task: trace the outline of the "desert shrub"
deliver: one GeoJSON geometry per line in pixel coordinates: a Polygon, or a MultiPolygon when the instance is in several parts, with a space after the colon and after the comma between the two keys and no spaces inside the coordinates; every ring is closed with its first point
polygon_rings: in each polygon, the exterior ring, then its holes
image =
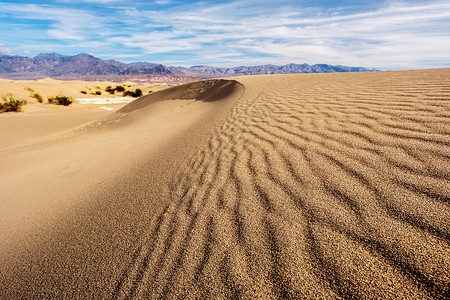
{"type": "Polygon", "coordinates": [[[2,102],[0,102],[0,112],[4,112],[13,111],[17,112],[22,111],[22,106],[23,106],[27,104],[26,100],[15,99],[13,95],[11,93],[7,93],[6,96],[2,96],[2,102]]]}
{"type": "Polygon", "coordinates": [[[87,91],[82,90],[81,92],[80,90],[80,93],[85,94],[87,94],[87,91]]]}
{"type": "Polygon", "coordinates": [[[142,96],[143,94],[142,90],[141,89],[137,89],[134,91],[127,90],[123,92],[123,96],[127,96],[136,98],[142,96]]]}
{"type": "Polygon", "coordinates": [[[40,94],[36,92],[32,94],[31,97],[35,99],[40,103],[43,103],[43,98],[41,94],[40,96],[40,94]]]}
{"type": "Polygon", "coordinates": [[[95,94],[97,95],[101,95],[103,93],[100,91],[96,91],[95,94]]]}
{"type": "Polygon", "coordinates": [[[148,94],[153,93],[153,91],[151,89],[149,92],[148,90],[148,94]]]}
{"type": "Polygon", "coordinates": [[[132,91],[128,90],[127,90],[123,92],[123,96],[126,97],[126,96],[133,97],[133,93],[134,94],[132,91]]]}
{"type": "Polygon", "coordinates": [[[125,89],[122,85],[118,85],[114,88],[110,87],[112,86],[107,86],[105,89],[105,91],[110,93],[111,94],[115,94],[116,90],[118,92],[124,92],[125,90],[125,89]]]}
{"type": "Polygon", "coordinates": [[[52,104],[52,103],[54,104],[68,106],[72,104],[74,100],[71,96],[58,95],[56,96],[48,97],[48,102],[52,104]]]}
{"type": "Polygon", "coordinates": [[[107,86],[105,89],[105,91],[111,93],[109,94],[114,94],[116,90],[115,88],[114,90],[111,86],[107,86]]]}
{"type": "Polygon", "coordinates": [[[42,95],[38,94],[40,93],[35,92],[35,90],[29,87],[25,87],[24,89],[32,94],[29,96],[35,99],[40,103],[43,103],[43,99],[42,95]]]}

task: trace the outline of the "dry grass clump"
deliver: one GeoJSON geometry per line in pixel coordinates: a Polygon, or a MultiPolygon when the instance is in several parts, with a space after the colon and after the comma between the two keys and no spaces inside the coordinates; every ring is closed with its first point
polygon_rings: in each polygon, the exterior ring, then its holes
{"type": "Polygon", "coordinates": [[[0,102],[0,112],[7,112],[11,111],[18,112],[22,111],[22,107],[27,104],[27,100],[18,99],[14,98],[13,94],[12,93],[8,93],[4,96],[2,96],[2,102],[0,102]]]}
{"type": "Polygon", "coordinates": [[[72,104],[74,101],[73,97],[69,96],[59,95],[55,96],[48,97],[48,103],[53,104],[68,106],[72,104]]]}
{"type": "Polygon", "coordinates": [[[31,97],[35,99],[40,103],[43,103],[43,98],[41,94],[40,96],[40,94],[36,92],[32,94],[31,97]]]}
{"type": "Polygon", "coordinates": [[[33,89],[29,87],[25,87],[24,89],[29,92],[31,93],[30,97],[36,99],[39,103],[43,103],[43,99],[42,95],[38,93],[33,89]]]}
{"type": "Polygon", "coordinates": [[[140,89],[136,89],[135,91],[127,90],[126,89],[123,93],[124,98],[126,96],[129,96],[135,98],[141,97],[143,94],[142,90],[140,89]]]}

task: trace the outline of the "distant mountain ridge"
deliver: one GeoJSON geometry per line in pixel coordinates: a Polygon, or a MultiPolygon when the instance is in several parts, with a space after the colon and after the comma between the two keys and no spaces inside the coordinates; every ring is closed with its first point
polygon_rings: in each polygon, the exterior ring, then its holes
{"type": "Polygon", "coordinates": [[[189,81],[204,78],[249,75],[278,74],[315,73],[360,72],[377,71],[359,67],[350,67],[338,65],[317,64],[313,65],[303,64],[289,64],[280,66],[272,65],[228,67],[194,66],[189,68],[166,66],[161,64],[145,62],[125,63],[114,60],[104,60],[85,53],[71,56],[54,53],[42,53],[34,57],[4,55],[0,55],[0,78],[15,79],[37,79],[49,77],[59,79],[99,80],[103,79],[120,81],[133,79],[154,81],[158,79],[172,81],[189,81]]]}
{"type": "Polygon", "coordinates": [[[360,67],[350,67],[338,65],[336,66],[324,64],[317,64],[313,65],[303,64],[296,64],[293,63],[280,66],[269,64],[270,65],[250,66],[242,66],[230,68],[224,68],[205,66],[195,66],[188,68],[174,68],[186,74],[208,74],[228,76],[256,75],[275,74],[286,74],[309,73],[325,73],[348,72],[363,72],[376,71],[360,67]]]}

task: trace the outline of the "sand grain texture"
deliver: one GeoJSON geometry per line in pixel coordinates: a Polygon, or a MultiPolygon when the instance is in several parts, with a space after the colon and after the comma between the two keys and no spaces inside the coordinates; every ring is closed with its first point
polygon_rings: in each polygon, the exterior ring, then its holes
{"type": "MultiPolygon", "coordinates": [[[[76,195],[70,210],[58,208],[59,219],[51,215],[45,222],[35,216],[35,222],[52,224],[37,232],[32,241],[11,242],[0,258],[0,296],[42,296],[128,298],[170,298],[315,299],[353,298],[376,299],[445,299],[450,294],[450,204],[450,69],[435,70],[342,74],[280,75],[237,77],[237,82],[221,80],[179,86],[138,100],[114,113],[80,128],[65,139],[48,144],[50,148],[74,144],[96,146],[90,163],[96,167],[83,175],[91,179],[108,178],[101,187],[83,185],[85,192],[61,191],[62,195],[76,195]],[[102,177],[97,160],[101,155],[120,160],[129,155],[124,164],[106,169],[116,174],[102,177]],[[130,145],[113,153],[98,152],[121,144],[130,145]],[[152,143],[132,151],[147,139],[152,143]],[[105,139],[104,148],[97,144],[105,139]]],[[[21,151],[29,152],[39,145],[21,151]]],[[[12,241],[15,237],[4,233],[12,241]]]]}

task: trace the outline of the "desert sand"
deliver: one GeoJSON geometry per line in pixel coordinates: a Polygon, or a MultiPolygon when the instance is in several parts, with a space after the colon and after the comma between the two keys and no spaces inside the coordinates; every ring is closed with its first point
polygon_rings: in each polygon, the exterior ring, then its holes
{"type": "Polygon", "coordinates": [[[375,299],[445,299],[450,294],[450,69],[393,72],[251,76],[191,83],[162,90],[121,106],[111,112],[80,104],[74,107],[0,115],[0,298],[156,298],[329,299],[352,298],[375,299]]]}
{"type": "Polygon", "coordinates": [[[59,94],[70,96],[77,99],[97,97],[98,99],[113,97],[119,97],[119,94],[115,95],[105,92],[105,87],[110,86],[113,88],[118,85],[122,85],[127,89],[133,89],[140,88],[145,94],[151,91],[158,91],[171,86],[170,84],[162,83],[145,83],[125,82],[119,83],[115,82],[99,81],[90,82],[82,81],[63,81],[47,78],[46,79],[32,80],[18,80],[0,79],[0,96],[10,92],[17,97],[29,100],[32,103],[36,101],[30,97],[30,88],[43,96],[45,101],[48,96],[53,96],[59,94]],[[99,96],[95,95],[95,91],[100,91],[103,93],[99,96]],[[81,93],[83,90],[86,94],[81,93]]]}

